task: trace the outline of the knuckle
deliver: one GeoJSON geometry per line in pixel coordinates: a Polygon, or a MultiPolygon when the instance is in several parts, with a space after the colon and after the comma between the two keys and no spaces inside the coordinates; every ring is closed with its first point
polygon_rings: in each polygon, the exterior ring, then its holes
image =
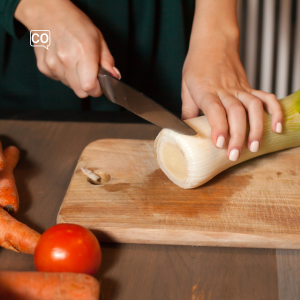
{"type": "Polygon", "coordinates": [[[92,52],[96,52],[95,51],[98,47],[99,43],[98,34],[95,35],[98,37],[93,37],[91,33],[90,34],[90,35],[86,37],[78,39],[74,42],[74,52],[79,56],[84,56],[88,55],[92,52]]]}
{"type": "Polygon", "coordinates": [[[217,111],[219,112],[220,110],[224,110],[224,108],[222,104],[220,102],[216,101],[211,101],[209,104],[208,108],[212,111],[217,111]]]}
{"type": "Polygon", "coordinates": [[[94,81],[88,80],[89,81],[84,81],[82,84],[82,89],[84,92],[88,92],[94,89],[96,86],[94,81]]]}
{"type": "Polygon", "coordinates": [[[74,91],[79,98],[86,98],[88,95],[85,91],[81,90],[77,90],[75,91],[74,91]]]}
{"type": "Polygon", "coordinates": [[[231,132],[230,135],[231,135],[231,139],[236,143],[242,143],[244,140],[245,136],[246,135],[240,132],[231,132]]]}
{"type": "Polygon", "coordinates": [[[66,65],[71,65],[74,61],[78,61],[78,57],[79,58],[85,55],[88,55],[90,47],[89,47],[83,42],[79,40],[75,40],[77,41],[73,41],[71,45],[69,45],[63,44],[57,47],[56,54],[59,60],[65,64],[66,65]]]}
{"type": "Polygon", "coordinates": [[[231,114],[236,115],[234,114],[242,115],[246,115],[244,107],[240,104],[233,104],[229,106],[228,110],[231,114]]]}
{"type": "Polygon", "coordinates": [[[57,52],[58,59],[65,65],[70,65],[72,61],[71,58],[70,54],[64,49],[58,49],[57,52]]]}
{"type": "Polygon", "coordinates": [[[269,101],[276,101],[277,103],[277,99],[275,95],[273,94],[269,94],[267,98],[269,101]]]}
{"type": "Polygon", "coordinates": [[[253,90],[249,84],[248,82],[242,82],[240,85],[242,89],[249,93],[251,93],[252,89],[253,90]]]}
{"type": "Polygon", "coordinates": [[[263,104],[261,100],[253,96],[250,100],[249,107],[252,108],[252,107],[256,109],[263,109],[263,104]]]}
{"type": "Polygon", "coordinates": [[[51,71],[55,71],[57,67],[57,65],[56,61],[54,57],[50,57],[46,59],[46,63],[48,67],[51,71]]]}
{"type": "Polygon", "coordinates": [[[223,90],[218,93],[219,98],[226,102],[230,103],[230,108],[233,105],[241,105],[240,101],[234,96],[225,92],[224,90],[223,90]]]}

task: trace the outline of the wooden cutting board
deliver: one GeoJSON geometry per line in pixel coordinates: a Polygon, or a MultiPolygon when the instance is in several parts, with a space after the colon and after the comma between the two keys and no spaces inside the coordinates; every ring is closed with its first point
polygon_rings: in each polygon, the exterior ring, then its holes
{"type": "Polygon", "coordinates": [[[184,190],[173,184],[158,167],[153,150],[153,141],[112,139],[94,141],[85,148],[79,160],[57,217],[57,223],[76,223],[85,226],[93,231],[101,241],[129,243],[193,245],[300,249],[300,147],[263,156],[238,165],[223,172],[201,187],[191,190],[184,190]],[[80,167],[104,171],[111,175],[111,181],[104,185],[94,185],[88,182],[80,167]]]}

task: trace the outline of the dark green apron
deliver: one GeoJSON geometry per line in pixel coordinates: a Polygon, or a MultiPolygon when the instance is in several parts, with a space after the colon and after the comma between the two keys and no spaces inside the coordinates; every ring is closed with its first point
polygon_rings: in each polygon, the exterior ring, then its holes
{"type": "MultiPolygon", "coordinates": [[[[175,113],[181,113],[181,76],[183,63],[188,49],[188,43],[192,22],[194,6],[194,0],[100,0],[73,0],[75,4],[87,14],[103,34],[109,48],[122,75],[122,80],[160,103],[175,113]]],[[[0,0],[0,109],[49,109],[82,110],[82,102],[71,89],[65,86],[60,82],[49,79],[38,71],[33,49],[29,43],[29,35],[13,18],[13,13],[19,0],[0,0]]],[[[101,98],[90,98],[90,105],[92,110],[112,111],[122,109],[102,96],[101,98]]]]}

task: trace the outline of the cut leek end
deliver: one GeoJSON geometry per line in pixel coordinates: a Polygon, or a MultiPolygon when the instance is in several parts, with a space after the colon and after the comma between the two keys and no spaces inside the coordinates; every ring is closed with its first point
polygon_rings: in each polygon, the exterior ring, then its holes
{"type": "MultiPolygon", "coordinates": [[[[205,135],[202,131],[200,135],[194,136],[187,136],[168,129],[163,129],[155,141],[155,150],[157,161],[161,169],[172,182],[185,189],[191,189],[203,184],[213,177],[215,175],[207,176],[208,171],[211,167],[212,162],[211,158],[226,154],[226,149],[219,149],[206,146],[211,144],[206,142],[210,139],[209,135],[205,135]],[[195,152],[193,146],[193,145],[202,150],[195,152]],[[219,150],[219,153],[215,153],[215,155],[211,155],[211,151],[216,152],[214,151],[219,150]]],[[[209,125],[204,123],[201,130],[209,125]]]]}

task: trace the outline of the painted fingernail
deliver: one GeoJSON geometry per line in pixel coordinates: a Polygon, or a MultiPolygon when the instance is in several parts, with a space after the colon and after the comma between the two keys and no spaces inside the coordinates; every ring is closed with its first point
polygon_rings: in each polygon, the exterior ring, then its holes
{"type": "Polygon", "coordinates": [[[257,152],[259,148],[259,142],[257,141],[253,141],[250,146],[250,151],[253,152],[257,152]]]}
{"type": "Polygon", "coordinates": [[[121,74],[119,70],[115,67],[112,68],[116,71],[115,72],[119,75],[119,81],[121,78],[121,74]]]}
{"type": "Polygon", "coordinates": [[[276,131],[277,133],[281,133],[282,131],[282,125],[279,121],[276,125],[276,131]]]}
{"type": "Polygon", "coordinates": [[[233,161],[237,161],[237,160],[239,157],[239,151],[238,149],[234,149],[230,151],[229,160],[233,161]]]}
{"type": "Polygon", "coordinates": [[[216,146],[219,148],[223,148],[225,140],[225,137],[223,136],[219,136],[217,140],[216,146]]]}

